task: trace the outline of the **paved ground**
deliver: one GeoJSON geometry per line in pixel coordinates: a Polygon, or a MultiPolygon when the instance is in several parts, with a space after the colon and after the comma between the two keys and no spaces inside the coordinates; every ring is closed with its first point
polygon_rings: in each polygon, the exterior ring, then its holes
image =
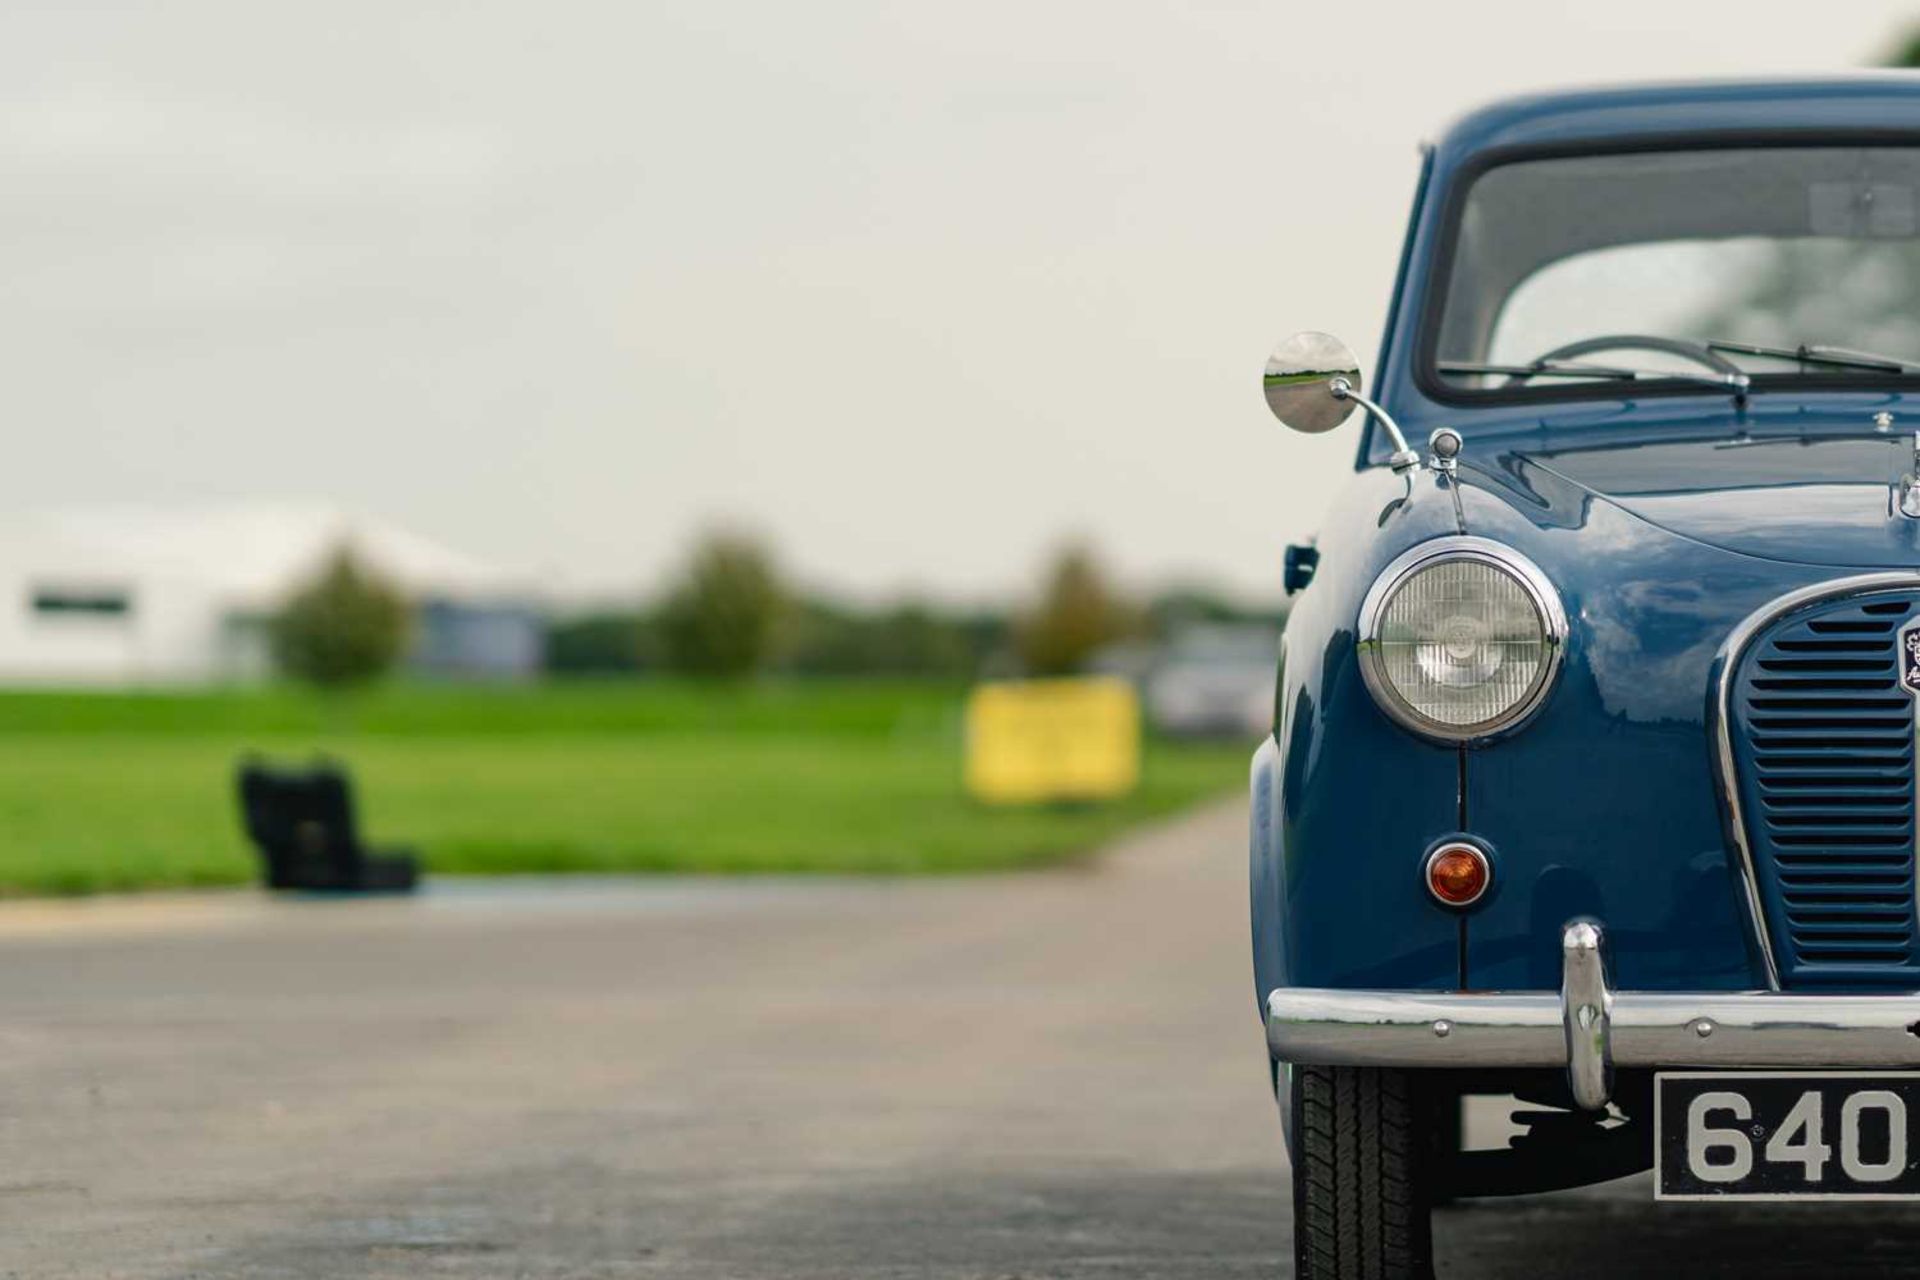
{"type": "MultiPolygon", "coordinates": [[[[1201,813],[1135,842],[1096,866],[1019,878],[941,882],[450,887],[410,903],[270,903],[248,896],[6,908],[0,919],[0,1276],[905,1277],[1228,1277],[1284,1274],[1286,1186],[1246,969],[1241,814],[1237,803],[1201,813]]],[[[1920,1213],[1854,1210],[1822,1215],[1653,1206],[1643,1180],[1597,1191],[1448,1210],[1439,1221],[1444,1276],[1920,1274],[1920,1213]]]]}

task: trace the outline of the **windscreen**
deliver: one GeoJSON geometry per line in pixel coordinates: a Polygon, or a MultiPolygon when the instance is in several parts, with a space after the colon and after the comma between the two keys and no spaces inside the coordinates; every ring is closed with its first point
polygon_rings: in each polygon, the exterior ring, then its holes
{"type": "Polygon", "coordinates": [[[1535,159],[1494,166],[1474,180],[1458,213],[1433,352],[1441,383],[1460,390],[1553,389],[1591,396],[1594,384],[1659,374],[1717,375],[1732,367],[1756,377],[1884,378],[1920,371],[1920,149],[1901,146],[1745,147],[1535,159]],[[1655,338],[1644,346],[1606,340],[1655,338]]]}

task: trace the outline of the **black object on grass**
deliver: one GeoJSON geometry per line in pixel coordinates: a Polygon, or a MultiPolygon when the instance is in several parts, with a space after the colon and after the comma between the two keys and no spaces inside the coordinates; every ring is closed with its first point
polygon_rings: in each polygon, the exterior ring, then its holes
{"type": "Polygon", "coordinates": [[[360,840],[355,819],[350,781],[342,768],[326,762],[304,769],[284,769],[252,759],[243,760],[238,771],[238,789],[246,830],[265,861],[268,888],[344,892],[406,892],[417,887],[417,859],[410,850],[370,850],[360,840]]]}

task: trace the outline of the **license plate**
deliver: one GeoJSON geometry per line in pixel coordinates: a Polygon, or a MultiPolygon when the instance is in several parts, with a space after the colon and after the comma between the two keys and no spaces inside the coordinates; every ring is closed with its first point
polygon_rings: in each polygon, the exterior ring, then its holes
{"type": "Polygon", "coordinates": [[[1769,1200],[1804,1197],[1837,1200],[1920,1198],[1920,1073],[1835,1073],[1753,1072],[1749,1073],[1660,1073],[1655,1082],[1655,1152],[1656,1198],[1678,1200],[1769,1200]]]}

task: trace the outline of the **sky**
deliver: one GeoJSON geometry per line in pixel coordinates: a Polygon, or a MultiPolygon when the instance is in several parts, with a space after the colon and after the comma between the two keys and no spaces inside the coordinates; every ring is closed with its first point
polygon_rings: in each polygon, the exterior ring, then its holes
{"type": "Polygon", "coordinates": [[[0,504],[327,500],[526,573],[563,598],[627,597],[657,588],[705,527],[756,530],[804,585],[866,598],[1004,599],[1026,589],[1062,539],[1086,538],[1128,584],[1209,583],[1257,599],[1275,594],[1283,545],[1308,535],[1351,468],[1357,423],[1317,439],[1286,433],[1263,409],[1257,375],[1272,344],[1303,327],[1337,333],[1372,361],[1423,140],[1470,106],[1512,92],[1636,79],[1830,71],[1869,62],[1920,16],[1920,5],[1855,0],[1834,23],[1782,2],[1211,4],[981,0],[965,5],[692,0],[599,3],[265,6],[237,0],[175,0],[162,6],[11,5],[0,20],[0,504]]]}

